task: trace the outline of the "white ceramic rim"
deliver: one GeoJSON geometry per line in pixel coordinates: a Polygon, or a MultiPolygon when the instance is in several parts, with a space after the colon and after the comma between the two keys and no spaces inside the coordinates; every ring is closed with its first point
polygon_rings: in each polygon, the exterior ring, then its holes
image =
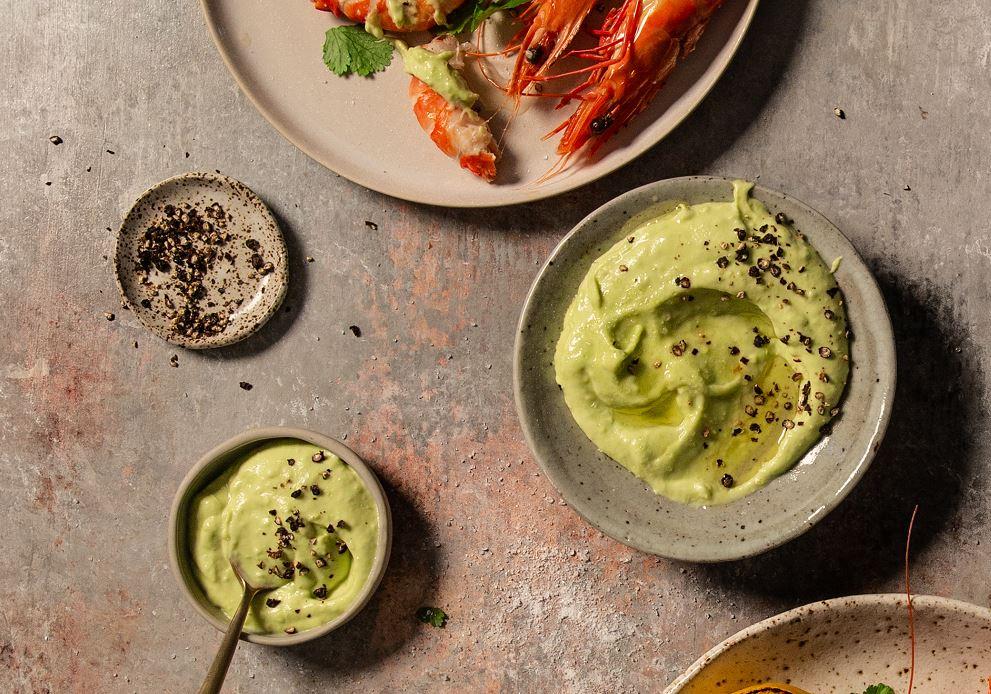
{"type": "Polygon", "coordinates": [[[725,58],[715,69],[707,70],[696,84],[702,84],[695,99],[669,127],[655,138],[629,146],[623,155],[588,179],[577,176],[568,179],[568,183],[557,188],[541,187],[519,190],[505,200],[497,200],[467,204],[451,204],[439,199],[404,193],[401,188],[390,189],[350,170],[346,156],[321,158],[304,144],[305,138],[298,133],[290,131],[266,105],[261,95],[251,89],[240,73],[222,38],[223,30],[213,13],[210,0],[199,0],[207,27],[225,65],[241,91],[271,126],[284,138],[313,160],[343,177],[366,188],[388,196],[417,203],[458,209],[499,207],[537,201],[553,197],[592,183],[628,164],[661,142],[689,116],[707,96],[731,63],[750,28],[760,0],[750,0],[729,40],[725,58]]]}
{"type": "MultiPolygon", "coordinates": [[[[903,593],[890,593],[886,594],[867,594],[829,599],[808,604],[776,615],[748,627],[731,636],[705,653],[681,675],[665,688],[662,694],[677,694],[711,662],[734,646],[799,617],[806,620],[809,614],[874,605],[886,605],[905,604],[907,596],[903,593]]],[[[915,608],[928,607],[966,614],[991,624],[991,609],[962,601],[931,595],[912,595],[912,603],[915,608]]]]}
{"type": "Polygon", "coordinates": [[[190,572],[183,572],[182,567],[188,566],[184,540],[179,532],[180,511],[188,501],[193,485],[198,482],[205,484],[216,477],[218,471],[212,470],[221,458],[238,449],[267,440],[289,438],[299,439],[329,451],[339,457],[357,473],[373,498],[379,518],[376,552],[367,582],[353,604],[337,618],[325,624],[292,635],[252,634],[242,632],[241,640],[268,646],[293,646],[319,638],[339,628],[360,612],[375,593],[384,575],[391,554],[392,524],[391,510],[384,490],[376,475],[356,453],[340,441],[313,431],[297,428],[276,426],[251,429],[241,433],[214,447],[200,458],[187,474],[179,486],[170,511],[168,543],[169,560],[174,574],[186,598],[203,618],[221,632],[226,632],[229,620],[221,618],[215,605],[208,607],[201,595],[197,595],[198,585],[194,591],[195,580],[190,572]]]}
{"type": "Polygon", "coordinates": [[[121,301],[138,319],[146,330],[168,343],[188,349],[197,350],[212,349],[231,345],[241,341],[254,334],[272,318],[283,303],[288,287],[288,252],[281,226],[269,207],[250,187],[238,180],[220,173],[191,171],[164,179],[148,188],[136,198],[122,220],[115,239],[114,256],[114,277],[121,301]],[[194,340],[178,335],[167,335],[145,320],[143,311],[135,308],[127,295],[121,280],[121,248],[124,231],[136,209],[150,196],[167,185],[189,179],[221,182],[235,189],[242,187],[258,206],[259,214],[266,216],[278,233],[279,242],[274,250],[279,262],[272,276],[275,281],[274,292],[268,294],[272,299],[266,301],[265,311],[259,313],[249,327],[243,327],[228,334],[227,330],[215,336],[194,340]]]}

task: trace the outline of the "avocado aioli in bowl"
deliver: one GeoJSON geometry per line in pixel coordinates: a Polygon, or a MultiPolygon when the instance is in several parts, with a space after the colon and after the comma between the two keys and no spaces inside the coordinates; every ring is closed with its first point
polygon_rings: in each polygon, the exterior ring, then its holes
{"type": "Polygon", "coordinates": [[[784,216],[772,217],[760,202],[750,198],[751,183],[735,181],[732,201],[682,205],[662,215],[647,213],[629,225],[630,233],[592,263],[565,315],[554,358],[555,375],[569,409],[580,428],[598,448],[650,485],[655,492],[678,502],[699,505],[723,504],[750,494],[793,467],[818,440],[837,412],[849,372],[849,344],[843,300],[830,268],[784,216]]]}
{"type": "Polygon", "coordinates": [[[365,594],[372,577],[383,522],[377,503],[356,470],[329,451],[297,438],[266,439],[232,460],[220,475],[190,498],[187,509],[186,537],[191,573],[206,599],[230,617],[236,609],[243,591],[229,564],[229,556],[237,558],[250,584],[275,587],[255,596],[243,629],[250,634],[294,634],[332,622],[351,610],[365,594]]]}

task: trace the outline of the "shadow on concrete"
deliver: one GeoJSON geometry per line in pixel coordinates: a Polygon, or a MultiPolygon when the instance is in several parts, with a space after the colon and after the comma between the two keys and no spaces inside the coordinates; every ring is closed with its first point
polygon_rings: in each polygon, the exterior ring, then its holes
{"type": "MultiPolygon", "coordinates": [[[[800,603],[858,593],[901,576],[907,531],[913,505],[921,506],[912,537],[912,553],[922,552],[954,519],[961,498],[977,471],[971,456],[983,395],[983,372],[974,348],[957,328],[950,294],[929,280],[909,280],[876,267],[875,272],[891,314],[898,354],[898,382],[889,430],[869,471],[847,500],[808,533],[786,545],[754,558],[700,569],[716,581],[747,594],[785,598],[800,603]]],[[[915,590],[925,592],[925,586],[917,585],[915,590]]]]}
{"type": "Polygon", "coordinates": [[[391,506],[394,531],[390,562],[381,584],[369,603],[355,618],[337,630],[318,640],[287,649],[289,660],[307,664],[307,671],[325,674],[328,686],[332,686],[336,675],[358,672],[372,667],[398,650],[411,638],[416,630],[435,628],[417,622],[415,614],[420,607],[433,605],[438,563],[430,528],[413,503],[382,473],[383,467],[373,465],[378,472],[391,506]]]}

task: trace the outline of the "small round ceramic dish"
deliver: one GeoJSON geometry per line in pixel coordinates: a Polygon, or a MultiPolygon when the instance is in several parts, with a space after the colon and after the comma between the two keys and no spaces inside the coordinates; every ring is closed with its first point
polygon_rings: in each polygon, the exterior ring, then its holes
{"type": "MultiPolygon", "coordinates": [[[[910,642],[905,595],[895,594],[851,596],[814,603],[778,615],[738,632],[708,652],[665,689],[663,694],[693,694],[730,693],[749,686],[771,682],[790,684],[816,694],[846,694],[865,691],[868,686],[883,683],[900,692],[908,692],[910,642]]],[[[991,675],[991,609],[935,596],[915,596],[916,666],[914,683],[918,692],[954,692],[979,694],[988,691],[988,679],[991,675]]]]}
{"type": "Polygon", "coordinates": [[[867,469],[887,426],[895,385],[895,347],[889,319],[881,293],[869,271],[847,239],[821,214],[785,195],[756,185],[752,194],[774,214],[781,212],[791,218],[827,263],[843,257],[835,276],[845,296],[849,326],[855,338],[851,344],[851,368],[841,416],[833,428],[788,472],[755,493],[729,504],[702,508],[678,503],[655,494],[646,484],[597,449],[576,424],[555,381],[553,358],[564,315],[591,263],[625,235],[624,223],[647,210],[666,211],[679,202],[696,203],[731,199],[732,179],[713,177],[686,177],[655,182],[620,196],[587,216],[556,246],[532,286],[521,315],[515,344],[514,379],[516,406],[527,441],[544,471],[567,503],[596,528],[630,546],[665,557],[696,562],[728,561],[761,553],[805,532],[845,498],[867,469]]]}
{"type": "Polygon", "coordinates": [[[385,492],[373,471],[349,448],[337,440],[308,430],[284,427],[267,427],[247,431],[227,440],[206,453],[193,467],[179,486],[170,514],[168,548],[171,567],[185,595],[200,615],[221,632],[226,630],[229,620],[218,608],[206,599],[191,569],[188,545],[188,526],[189,504],[200,490],[219,476],[227,466],[262,443],[274,439],[296,439],[312,444],[332,453],[343,461],[359,476],[375,503],[379,521],[375,556],[366,584],[351,606],[337,618],[320,626],[293,634],[242,634],[241,639],[254,643],[273,646],[290,646],[313,640],[332,632],[350,620],[368,603],[384,576],[391,552],[392,532],[391,512],[385,492]]]}
{"type": "Polygon", "coordinates": [[[118,234],[114,260],[117,283],[123,301],[144,326],[164,340],[193,350],[224,346],[240,341],[260,328],[277,310],[285,296],[288,280],[288,255],[283,235],[274,216],[261,199],[243,183],[220,174],[191,172],[162,181],[143,193],[125,216],[118,234]],[[193,225],[201,227],[202,233],[194,239],[193,225]]]}

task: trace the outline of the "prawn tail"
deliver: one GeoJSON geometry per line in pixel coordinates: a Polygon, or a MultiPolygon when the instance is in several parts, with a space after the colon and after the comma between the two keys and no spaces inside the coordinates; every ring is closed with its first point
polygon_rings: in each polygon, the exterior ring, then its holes
{"type": "Polygon", "coordinates": [[[496,176],[497,147],[487,122],[471,109],[449,103],[442,96],[416,77],[411,77],[409,94],[413,104],[413,111],[420,125],[437,147],[446,155],[456,160],[460,166],[490,183],[496,176]]]}
{"type": "Polygon", "coordinates": [[[490,151],[484,151],[479,153],[462,155],[459,161],[461,167],[488,182],[492,182],[496,176],[496,154],[490,151]]]}
{"type": "Polygon", "coordinates": [[[315,9],[317,10],[331,12],[337,16],[342,18],[346,18],[342,8],[338,0],[312,0],[315,9]]]}

